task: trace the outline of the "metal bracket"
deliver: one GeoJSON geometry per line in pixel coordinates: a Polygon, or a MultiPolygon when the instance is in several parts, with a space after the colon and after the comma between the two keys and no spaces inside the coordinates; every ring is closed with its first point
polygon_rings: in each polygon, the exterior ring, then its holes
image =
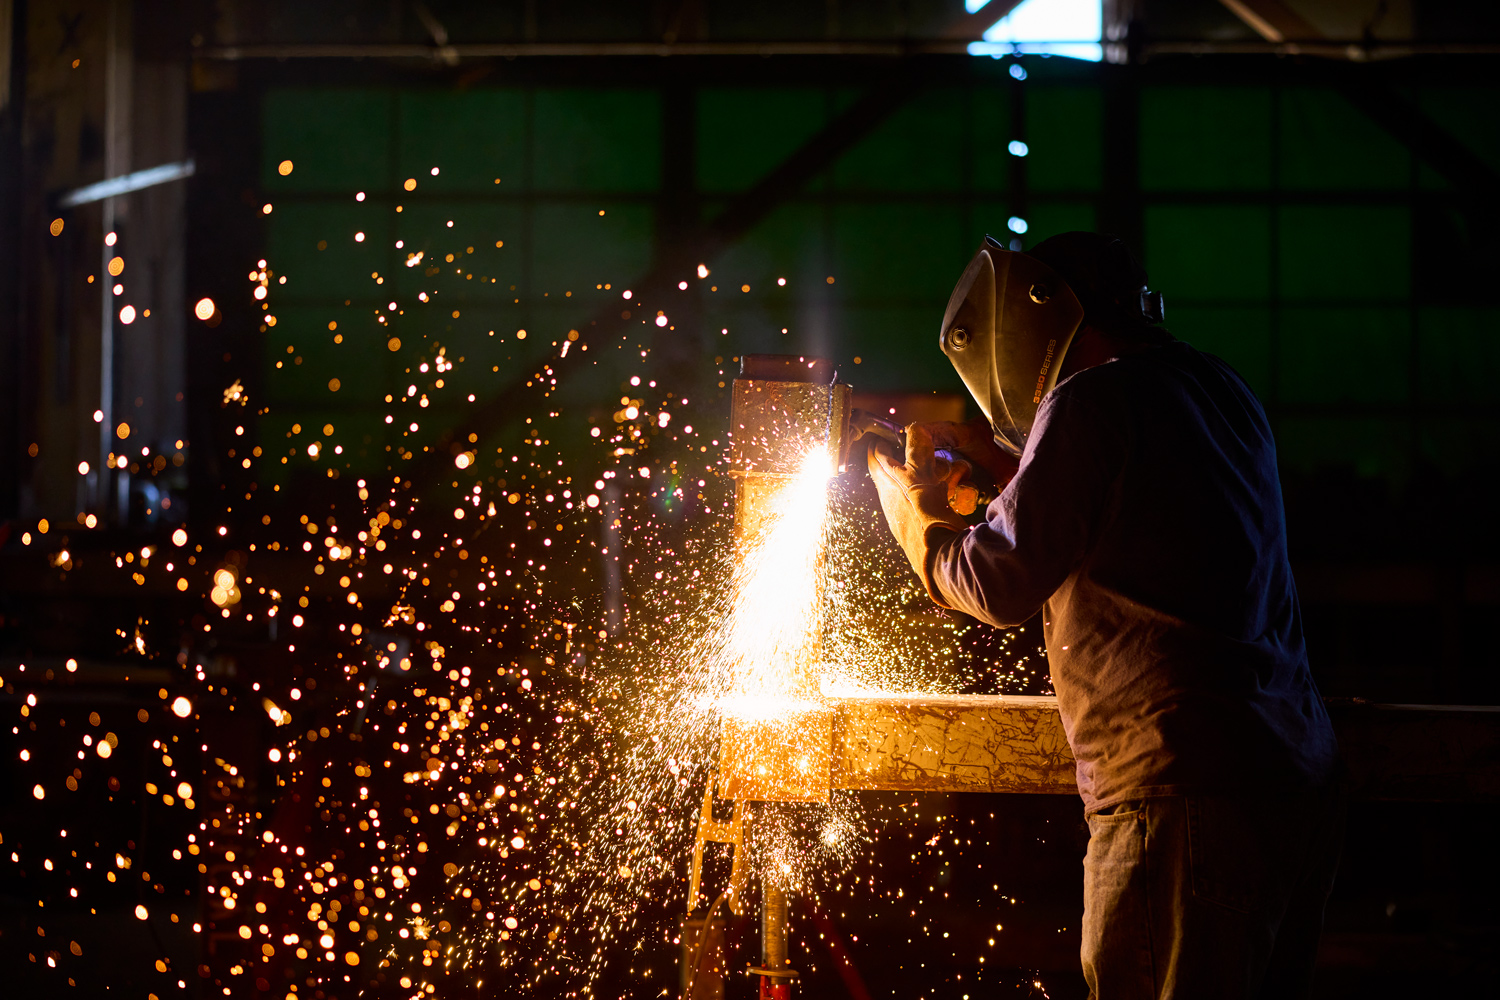
{"type": "Polygon", "coordinates": [[[743,802],[734,800],[732,816],[727,822],[716,821],[713,816],[713,795],[717,776],[711,778],[706,786],[695,839],[687,901],[688,913],[692,912],[700,889],[704,848],[710,842],[725,844],[733,848],[729,885],[725,892],[725,900],[731,911],[737,916],[742,914],[749,867],[745,863],[743,802]]]}

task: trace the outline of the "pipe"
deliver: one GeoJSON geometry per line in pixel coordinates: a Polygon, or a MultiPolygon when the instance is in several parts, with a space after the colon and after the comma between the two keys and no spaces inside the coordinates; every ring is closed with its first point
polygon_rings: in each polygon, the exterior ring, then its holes
{"type": "Polygon", "coordinates": [[[788,968],[787,921],[788,901],[783,888],[768,880],[765,885],[762,908],[762,962],[764,968],[775,970],[788,968]]]}
{"type": "Polygon", "coordinates": [[[798,972],[790,967],[788,956],[788,899],[785,889],[769,879],[762,879],[762,966],[748,970],[751,974],[759,976],[759,1000],[791,1000],[792,983],[798,976],[798,972]]]}

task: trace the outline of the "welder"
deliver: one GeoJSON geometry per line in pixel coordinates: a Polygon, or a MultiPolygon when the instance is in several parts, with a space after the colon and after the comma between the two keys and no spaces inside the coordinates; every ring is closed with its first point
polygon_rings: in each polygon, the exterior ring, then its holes
{"type": "Polygon", "coordinates": [[[1335,739],[1309,667],[1287,542],[1275,447],[1266,414],[1247,384],[1227,363],[1172,337],[1142,268],[1120,239],[1077,231],[1051,237],[1024,254],[987,239],[960,278],[943,318],[939,344],[984,414],[976,423],[908,426],[904,456],[884,441],[872,446],[868,462],[888,524],[934,602],[999,628],[1019,626],[1040,610],[1053,687],[1073,753],[1090,836],[1084,864],[1083,971],[1094,999],[1305,996],[1342,839],[1344,800],[1335,739]],[[935,448],[957,452],[1005,487],[973,526],[948,506],[952,469],[934,457],[935,448]]]}

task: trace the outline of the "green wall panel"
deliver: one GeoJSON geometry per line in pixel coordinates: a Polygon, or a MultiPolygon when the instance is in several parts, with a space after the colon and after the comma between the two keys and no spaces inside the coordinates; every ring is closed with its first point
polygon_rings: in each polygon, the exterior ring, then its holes
{"type": "Polygon", "coordinates": [[[660,108],[656,93],[645,89],[538,89],[534,95],[534,122],[535,142],[532,185],[537,192],[654,192],[660,184],[660,108]]]}
{"type": "MultiPolygon", "coordinates": [[[[966,250],[971,256],[980,246],[985,236],[991,236],[1005,244],[1014,235],[1007,229],[1007,221],[1014,212],[1007,201],[995,201],[986,199],[974,201],[968,213],[968,220],[967,238],[964,244],[966,250]]],[[[962,268],[952,276],[955,283],[962,268]]]]}
{"type": "Polygon", "coordinates": [[[1290,307],[1283,310],[1280,319],[1280,393],[1282,402],[1329,404],[1354,403],[1401,403],[1410,396],[1411,317],[1408,310],[1400,308],[1348,308],[1290,307]]]}
{"type": "MultiPolygon", "coordinates": [[[[1492,483],[1495,469],[1500,462],[1500,420],[1493,417],[1451,417],[1422,420],[1419,432],[1422,459],[1432,463],[1441,473],[1456,479],[1487,476],[1492,483]]],[[[1493,498],[1488,498],[1489,509],[1493,512],[1493,498]]],[[[1492,522],[1487,527],[1493,530],[1492,522]]]]}
{"type": "Polygon", "coordinates": [[[1494,406],[1500,398],[1500,309],[1458,308],[1427,308],[1418,313],[1419,345],[1419,383],[1421,398],[1426,402],[1494,406]]]}
{"type": "Polygon", "coordinates": [[[875,206],[838,204],[834,211],[834,271],[845,299],[906,299],[928,302],[940,310],[973,249],[966,246],[961,210],[952,206],[896,204],[875,206]]]}
{"type": "Polygon", "coordinates": [[[274,307],[284,301],[300,302],[312,298],[336,297],[373,300],[383,294],[370,275],[388,276],[396,265],[397,255],[390,227],[394,215],[367,204],[361,205],[350,199],[284,205],[267,230],[267,261],[274,274],[287,276],[287,286],[274,285],[270,300],[274,307]],[[317,249],[320,242],[328,244],[324,250],[317,249]],[[363,241],[354,238],[363,232],[363,241]]]}
{"type": "MultiPolygon", "coordinates": [[[[975,87],[969,99],[969,123],[973,162],[970,183],[973,190],[988,193],[1003,192],[1009,190],[1012,159],[1008,146],[1014,137],[1010,110],[1011,100],[1010,85],[1003,84],[975,87]]],[[[962,137],[950,136],[939,148],[957,152],[961,150],[962,137]]]]}
{"type": "MultiPolygon", "coordinates": [[[[1057,233],[1080,230],[1093,230],[1096,226],[1096,212],[1094,206],[1087,202],[1061,202],[1044,201],[1031,204],[1026,215],[1029,228],[1023,238],[1024,247],[1029,248],[1057,233]]],[[[999,219],[991,234],[1003,240],[1012,236],[1006,227],[1007,216],[999,219]]],[[[958,279],[956,273],[952,280],[958,279]]]]}
{"type": "Polygon", "coordinates": [[[1172,334],[1199,349],[1218,356],[1227,362],[1241,375],[1263,403],[1270,403],[1272,386],[1271,310],[1263,306],[1220,306],[1176,305],[1168,295],[1166,324],[1172,334]]]}
{"type": "Polygon", "coordinates": [[[389,368],[374,351],[384,352],[388,334],[375,323],[368,308],[303,306],[277,309],[278,324],[263,335],[265,350],[265,391],[273,402],[295,402],[322,405],[342,404],[359,398],[358,392],[332,397],[327,385],[329,378],[340,377],[342,393],[354,381],[389,368]],[[337,321],[344,342],[335,344],[333,331],[328,330],[329,320],[337,321]],[[302,365],[295,364],[298,357],[303,359],[302,365]]]}
{"type": "Polygon", "coordinates": [[[459,302],[515,298],[510,286],[520,283],[522,255],[516,246],[522,233],[522,209],[516,204],[468,201],[426,201],[405,206],[393,223],[396,235],[405,245],[395,252],[398,266],[393,269],[393,284],[403,295],[414,297],[420,291],[438,291],[437,299],[455,298],[459,302]],[[407,267],[406,262],[416,251],[424,254],[419,264],[407,267]],[[431,266],[441,268],[441,277],[429,277],[426,273],[431,266]],[[475,276],[470,281],[455,273],[455,267],[475,276]],[[450,253],[456,258],[451,264],[445,258],[450,253]],[[496,248],[496,242],[507,244],[496,248]]]}
{"type": "Polygon", "coordinates": [[[276,89],[266,95],[262,110],[262,183],[268,192],[299,191],[352,192],[363,189],[380,190],[391,183],[393,96],[387,91],[329,88],[325,89],[276,89]],[[279,175],[278,165],[289,158],[295,166],[290,175],[279,175]]]}
{"type": "Polygon", "coordinates": [[[1409,185],[1411,178],[1411,158],[1402,144],[1333,90],[1289,89],[1281,93],[1279,182],[1289,189],[1348,190],[1400,189],[1409,185]]]}
{"type": "Polygon", "coordinates": [[[522,187],[525,152],[525,103],[523,93],[513,90],[472,90],[457,93],[421,91],[401,94],[398,102],[399,146],[397,152],[398,180],[416,179],[418,192],[519,193],[522,187]],[[429,172],[434,165],[441,169],[436,177],[429,172]]]}
{"type": "MultiPolygon", "coordinates": [[[[423,415],[424,427],[463,416],[471,391],[482,402],[531,373],[568,329],[629,305],[619,296],[655,259],[662,179],[661,93],[656,89],[490,87],[463,91],[313,88],[272,90],[264,99],[261,181],[276,210],[265,221],[269,265],[289,283],[272,287],[277,326],[266,333],[265,425],[336,423],[338,441],[383,466],[385,442],[410,441],[383,423],[383,392],[406,387],[409,368],[443,344],[450,358],[464,357],[423,415]],[[386,327],[375,320],[392,300],[406,312],[386,327]],[[404,340],[398,354],[384,348],[392,331],[404,340]],[[425,252],[421,266],[403,266],[414,250],[425,252]],[[330,318],[346,340],[333,345],[330,318]]],[[[1142,251],[1153,285],[1165,293],[1172,332],[1234,365],[1272,409],[1289,469],[1308,471],[1343,462],[1363,474],[1401,482],[1417,452],[1450,471],[1495,459],[1494,385],[1500,384],[1500,310],[1411,308],[1411,164],[1405,151],[1331,90],[1155,86],[1142,90],[1139,169],[1146,196],[1142,251]]],[[[934,340],[943,307],[961,269],[986,232],[1008,242],[1007,218],[1024,213],[1028,248],[1059,231],[1095,228],[1104,175],[1104,76],[1054,59],[1020,85],[989,64],[977,65],[973,85],[920,93],[744,237],[707,261],[714,274],[631,318],[630,343],[668,347],[695,336],[706,360],[757,351],[824,352],[842,361],[859,389],[960,391],[934,340]],[[1024,97],[1030,155],[1020,164],[1006,150],[1018,127],[1010,112],[1017,91],[1024,97]],[[1009,192],[1014,167],[1025,166],[1026,191],[1009,192]],[[650,320],[663,307],[677,329],[657,330],[650,320]]],[[[696,171],[703,218],[709,221],[862,95],[855,87],[707,87],[696,92],[696,171]]],[[[1496,87],[1419,89],[1421,107],[1489,163],[1500,165],[1496,87]]],[[[639,352],[604,344],[553,399],[577,422],[640,366],[639,352]]]]}
{"type": "Polygon", "coordinates": [[[1322,301],[1360,299],[1390,301],[1406,299],[1410,290],[1410,214],[1405,207],[1319,206],[1294,206],[1279,208],[1279,257],[1278,290],[1287,301],[1322,301]]]}
{"type": "Polygon", "coordinates": [[[1346,468],[1363,478],[1383,480],[1395,487],[1403,485],[1411,475],[1414,440],[1410,421],[1397,418],[1324,417],[1292,417],[1279,420],[1276,431],[1278,453],[1282,469],[1307,475],[1329,468],[1346,468]]]}
{"type": "Polygon", "coordinates": [[[430,359],[435,352],[433,344],[442,345],[450,359],[461,357],[469,359],[448,375],[448,381],[465,392],[477,392],[482,396],[490,394],[517,376],[528,376],[536,370],[536,365],[552,353],[552,342],[563,336],[577,321],[576,316],[558,317],[543,309],[524,309],[520,306],[491,304],[460,310],[461,316],[455,321],[449,313],[434,316],[434,323],[426,330],[427,340],[417,345],[408,345],[430,359]],[[520,339],[516,332],[522,329],[527,331],[526,339],[520,339]]]}
{"type": "MultiPolygon", "coordinates": [[[[705,312],[704,363],[716,355],[727,357],[755,353],[777,353],[816,354],[844,360],[834,333],[821,323],[799,321],[796,305],[785,301],[777,303],[759,301],[736,293],[736,297],[714,302],[711,311],[705,312]]],[[[731,371],[738,372],[738,366],[732,366],[731,371]]]]}
{"type": "Polygon", "coordinates": [[[918,306],[887,307],[855,305],[843,310],[843,331],[838,343],[840,360],[861,356],[862,364],[849,369],[846,376],[859,391],[884,392],[905,392],[929,390],[960,393],[965,391],[951,365],[938,347],[938,334],[942,319],[942,301],[933,308],[918,306]]]}
{"type": "Polygon", "coordinates": [[[1272,102],[1270,92],[1263,88],[1235,87],[1149,87],[1142,90],[1140,116],[1140,178],[1143,189],[1153,191],[1263,190],[1271,185],[1272,102]]]}
{"type": "Polygon", "coordinates": [[[1101,188],[1103,164],[1102,132],[1103,126],[1103,102],[1101,90],[1091,87],[1029,87],[1026,92],[1026,139],[1028,143],[1027,176],[1029,188],[1036,191],[1097,191],[1101,188]]]}
{"type": "Polygon", "coordinates": [[[603,283],[627,286],[648,269],[652,258],[653,219],[650,207],[641,204],[600,202],[587,204],[538,204],[533,210],[533,260],[532,291],[555,294],[603,283]]]}
{"type": "Polygon", "coordinates": [[[1271,293],[1271,211],[1261,206],[1190,205],[1155,205],[1145,209],[1144,261],[1153,287],[1163,292],[1170,307],[1175,301],[1264,301],[1271,293]]]}
{"type": "Polygon", "coordinates": [[[906,103],[839,159],[832,173],[836,191],[946,192],[959,190],[963,181],[962,143],[965,125],[964,93],[950,89],[925,90],[906,103]]]}
{"type": "MultiPolygon", "coordinates": [[[[1500,172],[1500,86],[1456,86],[1424,87],[1417,90],[1415,95],[1418,107],[1438,125],[1484,161],[1492,171],[1500,172]]],[[[1439,190],[1451,189],[1452,184],[1424,161],[1420,166],[1423,188],[1439,190]]]]}
{"type": "Polygon", "coordinates": [[[824,125],[828,98],[822,90],[807,88],[792,89],[770,88],[764,89],[705,89],[699,93],[696,128],[697,175],[701,189],[711,192],[737,191],[750,187],[778,165],[824,125]]]}
{"type": "Polygon", "coordinates": [[[717,285],[722,289],[737,288],[746,283],[761,291],[784,276],[794,288],[804,289],[814,282],[822,283],[829,273],[825,233],[829,214],[823,205],[795,202],[780,206],[744,237],[718,254],[710,263],[712,273],[707,285],[717,285]]]}

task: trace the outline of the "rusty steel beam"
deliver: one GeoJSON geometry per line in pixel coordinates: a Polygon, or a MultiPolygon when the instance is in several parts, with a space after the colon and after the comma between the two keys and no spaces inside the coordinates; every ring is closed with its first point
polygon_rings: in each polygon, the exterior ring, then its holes
{"type": "MultiPolygon", "coordinates": [[[[836,789],[1051,794],[1077,794],[1073,759],[1054,697],[941,695],[843,698],[832,700],[831,786],[836,789]]],[[[1500,801],[1500,706],[1393,705],[1334,698],[1327,703],[1357,799],[1395,801],[1500,801]]]]}
{"type": "Polygon", "coordinates": [[[831,777],[834,788],[1048,794],[1076,794],[1075,763],[1061,721],[1055,697],[953,695],[949,696],[845,698],[834,701],[831,777]]]}

